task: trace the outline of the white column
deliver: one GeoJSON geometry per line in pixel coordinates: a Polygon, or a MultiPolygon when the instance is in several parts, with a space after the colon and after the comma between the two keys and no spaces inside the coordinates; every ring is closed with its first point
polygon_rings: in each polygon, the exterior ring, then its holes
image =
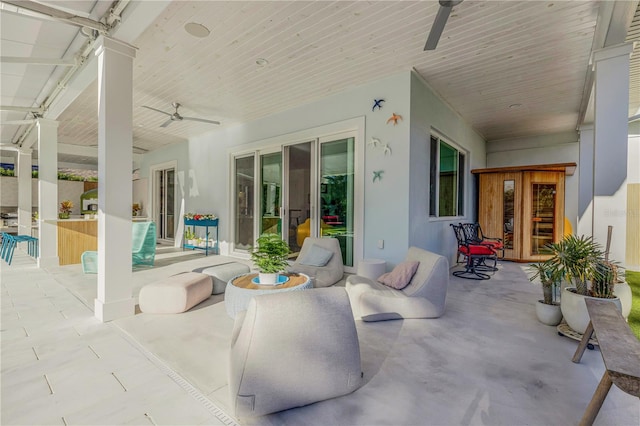
{"type": "Polygon", "coordinates": [[[18,235],[24,235],[31,236],[32,220],[32,153],[31,149],[20,149],[17,156],[17,170],[18,192],[18,235]]]}
{"type": "Polygon", "coordinates": [[[627,180],[629,84],[629,59],[634,46],[631,42],[594,51],[592,59],[595,73],[595,93],[594,148],[593,187],[594,191],[593,204],[593,235],[595,240],[605,246],[608,226],[613,225],[613,234],[610,255],[611,259],[620,262],[625,261],[626,235],[627,180]]]}
{"type": "Polygon", "coordinates": [[[57,252],[57,226],[55,222],[57,218],[58,202],[57,156],[58,146],[57,134],[58,122],[51,120],[40,118],[37,123],[38,137],[38,197],[39,219],[39,248],[38,267],[59,266],[59,260],[57,252]]]}
{"type": "Polygon", "coordinates": [[[132,296],[132,189],[131,172],[133,156],[132,149],[132,72],[135,49],[124,43],[100,36],[97,43],[99,94],[98,171],[98,278],[97,297],[95,301],[95,316],[103,322],[135,314],[135,301],[132,296]]]}
{"type": "Polygon", "coordinates": [[[579,128],[579,155],[578,168],[579,180],[578,209],[577,228],[574,234],[578,236],[584,235],[589,236],[593,236],[593,179],[594,157],[594,128],[592,124],[584,125],[579,128]]]}

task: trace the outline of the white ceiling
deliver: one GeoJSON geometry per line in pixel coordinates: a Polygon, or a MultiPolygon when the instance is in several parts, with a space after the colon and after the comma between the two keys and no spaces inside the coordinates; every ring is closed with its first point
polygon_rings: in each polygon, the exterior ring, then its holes
{"type": "MultiPolygon", "coordinates": [[[[607,22],[631,20],[611,12],[614,2],[580,1],[465,1],[454,8],[436,51],[424,52],[423,45],[439,7],[438,1],[206,1],[172,1],[140,36],[129,41],[139,49],[134,64],[134,146],[142,150],[153,150],[214,129],[215,125],[182,121],[160,129],[167,116],[141,107],[145,105],[172,112],[171,102],[181,102],[181,115],[217,120],[226,126],[267,116],[361,84],[413,68],[488,141],[574,130],[579,123],[588,99],[589,59],[593,48],[601,47],[609,30],[607,22]],[[190,22],[202,23],[212,31],[208,38],[200,39],[185,33],[184,24],[190,22]],[[256,65],[257,58],[268,59],[268,65],[256,65]]],[[[68,46],[79,33],[75,26],[17,15],[4,10],[0,13],[1,55],[60,58],[71,57],[80,46],[68,46]]],[[[2,64],[2,105],[23,106],[39,105],[63,72],[62,67],[2,64]]],[[[59,143],[89,147],[97,145],[97,82],[89,84],[59,116],[59,143]]],[[[93,14],[92,19],[100,19],[110,2],[58,1],[49,3],[93,14]]],[[[640,105],[640,54],[633,55],[630,115],[636,114],[640,105]]],[[[14,142],[27,126],[2,126],[2,144],[14,142]]],[[[2,111],[1,121],[29,118],[29,114],[2,111]]],[[[640,14],[626,38],[640,40],[640,14]]],[[[619,2],[634,12],[639,4],[635,1],[619,2]]],[[[133,17],[127,23],[126,10],[122,25],[140,26],[133,17]]]]}

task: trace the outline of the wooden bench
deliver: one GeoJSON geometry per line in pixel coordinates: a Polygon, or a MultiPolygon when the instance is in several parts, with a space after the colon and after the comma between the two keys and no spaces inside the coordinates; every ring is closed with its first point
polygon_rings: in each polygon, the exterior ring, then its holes
{"type": "Polygon", "coordinates": [[[575,363],[579,363],[593,333],[596,332],[600,350],[606,369],[598,386],[581,420],[579,425],[592,425],[613,383],[620,389],[629,394],[640,398],[640,342],[613,303],[604,299],[585,299],[586,306],[590,317],[590,321],[572,360],[575,363]]]}

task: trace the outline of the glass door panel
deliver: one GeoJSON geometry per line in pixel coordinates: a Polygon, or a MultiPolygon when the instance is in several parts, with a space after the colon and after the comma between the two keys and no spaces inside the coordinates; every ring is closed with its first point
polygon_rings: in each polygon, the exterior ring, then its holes
{"type": "Polygon", "coordinates": [[[282,222],[281,217],[282,195],[282,156],[281,152],[267,154],[261,155],[261,214],[260,233],[268,233],[282,235],[282,222]]]}
{"type": "Polygon", "coordinates": [[[156,220],[158,225],[157,229],[158,239],[165,240],[173,240],[175,237],[175,169],[173,168],[155,170],[154,184],[155,188],[155,212],[157,212],[157,216],[156,220]]]}
{"type": "Polygon", "coordinates": [[[319,193],[320,203],[320,226],[319,235],[337,238],[341,247],[344,266],[353,266],[354,214],[354,137],[321,143],[320,150],[320,189],[319,193]]]}
{"type": "Polygon", "coordinates": [[[515,180],[503,180],[503,239],[504,249],[513,250],[515,211],[515,180]]]}
{"type": "Polygon", "coordinates": [[[532,183],[532,222],[531,245],[531,255],[548,254],[545,245],[553,242],[555,233],[555,218],[556,196],[556,184],[544,183],[532,183]]]}
{"type": "Polygon", "coordinates": [[[306,237],[310,236],[311,228],[311,204],[312,152],[313,142],[308,142],[284,147],[285,161],[285,214],[286,224],[283,235],[288,242],[292,253],[291,258],[296,258],[306,237]]]}
{"type": "Polygon", "coordinates": [[[235,249],[240,250],[247,250],[252,247],[255,240],[254,233],[254,173],[254,156],[235,158],[235,187],[236,191],[235,196],[235,234],[234,239],[235,249]]]}

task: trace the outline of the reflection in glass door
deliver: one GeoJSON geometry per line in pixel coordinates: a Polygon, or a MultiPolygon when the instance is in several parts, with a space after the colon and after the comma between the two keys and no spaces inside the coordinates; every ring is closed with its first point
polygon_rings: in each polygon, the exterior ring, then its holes
{"type": "Polygon", "coordinates": [[[254,215],[254,155],[235,159],[235,218],[235,249],[242,250],[247,250],[253,246],[254,239],[254,225],[253,221],[254,215]]]}
{"type": "Polygon", "coordinates": [[[316,146],[311,142],[307,142],[284,147],[285,171],[285,180],[286,184],[284,190],[285,224],[283,236],[288,242],[293,258],[297,257],[305,238],[311,235],[311,205],[312,147],[316,146]]]}
{"type": "Polygon", "coordinates": [[[261,155],[261,214],[260,233],[268,233],[282,235],[281,207],[282,205],[282,153],[280,151],[273,153],[261,155]]]}
{"type": "Polygon", "coordinates": [[[156,202],[155,208],[155,212],[157,212],[156,221],[158,225],[158,239],[171,240],[175,238],[175,168],[167,168],[169,169],[156,170],[154,178],[156,191],[154,198],[156,202]]]}
{"type": "Polygon", "coordinates": [[[555,228],[556,185],[548,183],[532,183],[532,219],[531,248],[531,254],[536,255],[548,253],[544,245],[554,242],[555,228]]]}
{"type": "Polygon", "coordinates": [[[319,193],[320,203],[320,235],[338,238],[342,252],[344,266],[353,266],[354,212],[354,138],[345,138],[345,139],[321,142],[320,155],[320,189],[319,193]]]}

